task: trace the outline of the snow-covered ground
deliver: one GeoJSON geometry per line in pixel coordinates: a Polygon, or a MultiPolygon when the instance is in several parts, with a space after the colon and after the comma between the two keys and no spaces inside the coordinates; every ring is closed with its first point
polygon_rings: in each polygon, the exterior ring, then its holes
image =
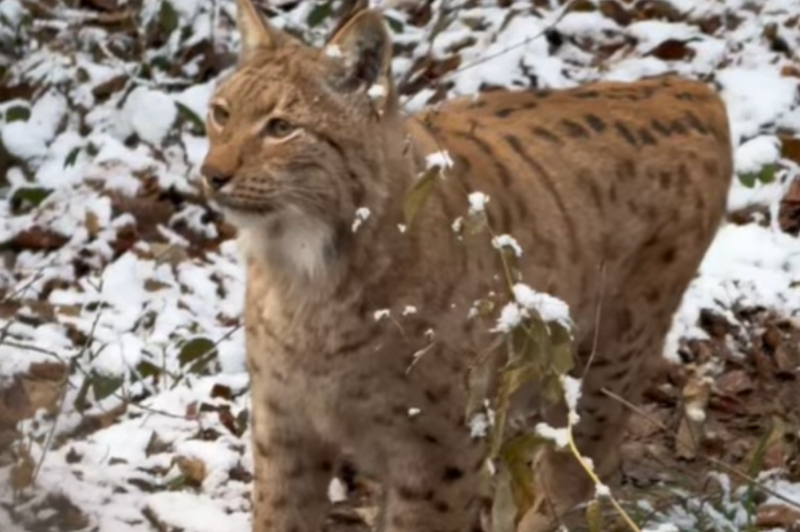
{"type": "MultiPolygon", "coordinates": [[[[8,67],[0,93],[0,379],[0,389],[35,363],[69,363],[68,385],[53,416],[43,410],[18,426],[23,437],[13,445],[14,461],[1,461],[0,480],[0,531],[13,531],[32,521],[52,523],[51,530],[65,530],[53,494],[65,495],[87,524],[102,532],[153,531],[158,524],[191,532],[227,532],[248,530],[250,461],[247,416],[249,405],[240,323],[244,278],[230,231],[199,202],[195,179],[206,145],[199,122],[218,76],[225,73],[238,36],[232,29],[233,0],[150,0],[129,19],[119,15],[129,2],[93,1],[78,10],[59,2],[42,2],[33,12],[18,0],[0,2],[0,64],[8,67]],[[96,430],[85,430],[85,417],[98,420],[96,430]],[[104,12],[107,4],[124,6],[104,12]]],[[[400,50],[393,66],[409,111],[443,96],[469,95],[486,86],[566,88],[596,79],[631,80],[672,71],[714,82],[727,102],[734,138],[738,178],[730,191],[729,211],[761,206],[750,222],[723,226],[677,314],[665,356],[676,361],[679,341],[707,335],[697,324],[700,309],[713,309],[735,322],[734,307],[763,307],[800,325],[800,239],[783,231],[777,222],[780,203],[798,174],[799,153],[786,148],[800,133],[799,0],[753,0],[574,1],[566,11],[556,0],[503,2],[435,0],[430,20],[403,4],[386,12],[400,50]],[[445,73],[429,83],[417,81],[425,70],[445,73]]],[[[280,2],[288,8],[273,21],[299,31],[318,44],[334,23],[325,13],[326,2],[280,2]]],[[[770,486],[800,504],[800,489],[777,475],[770,486]]],[[[672,516],[683,530],[692,530],[691,517],[672,516]]]]}

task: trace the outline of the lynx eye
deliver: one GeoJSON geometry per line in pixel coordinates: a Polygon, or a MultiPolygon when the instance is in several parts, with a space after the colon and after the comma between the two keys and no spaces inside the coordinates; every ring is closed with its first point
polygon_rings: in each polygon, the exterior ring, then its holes
{"type": "Polygon", "coordinates": [[[220,126],[224,126],[227,122],[229,118],[229,112],[226,108],[221,105],[217,104],[213,104],[211,107],[211,112],[212,120],[220,126]]]}
{"type": "Polygon", "coordinates": [[[278,118],[273,118],[268,121],[263,130],[263,134],[270,137],[281,139],[286,137],[296,130],[295,126],[286,120],[278,118]]]}

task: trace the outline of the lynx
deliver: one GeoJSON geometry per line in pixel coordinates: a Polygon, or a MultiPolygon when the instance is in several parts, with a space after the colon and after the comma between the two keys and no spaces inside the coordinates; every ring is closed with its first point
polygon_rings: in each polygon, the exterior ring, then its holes
{"type": "MultiPolygon", "coordinates": [[[[453,224],[469,212],[468,193],[480,192],[489,197],[484,210],[493,233],[511,235],[522,249],[518,264],[527,285],[565,300],[571,312],[577,375],[585,375],[575,436],[580,449],[604,478],[615,469],[626,417],[625,407],[602,389],[633,402],[640,396],[652,362],[660,357],[671,320],[722,219],[732,172],[731,142],[725,106],[704,83],[667,76],[630,83],[599,82],[567,90],[499,90],[452,101],[410,117],[401,110],[391,76],[392,45],[381,14],[368,8],[351,15],[322,48],[309,47],[267,23],[248,0],[237,0],[241,47],[238,69],[216,88],[206,120],[210,146],[201,169],[205,193],[236,228],[247,271],[245,322],[247,363],[251,379],[254,459],[253,530],[259,532],[316,532],[322,527],[328,503],[326,489],[344,455],[383,485],[379,528],[392,532],[456,532],[481,529],[477,476],[486,459],[486,440],[471,436],[464,413],[469,396],[466,372],[496,336],[494,319],[469,318],[474,303],[500,287],[498,253],[488,238],[466,238],[453,224]],[[452,160],[410,225],[404,214],[404,198],[427,168],[429,155],[452,160]]],[[[571,455],[550,450],[537,475],[557,515],[586,499],[592,485],[571,455]]],[[[520,522],[520,530],[539,530],[547,520],[541,508],[520,522]]],[[[563,404],[542,413],[554,426],[565,425],[563,404]]]]}

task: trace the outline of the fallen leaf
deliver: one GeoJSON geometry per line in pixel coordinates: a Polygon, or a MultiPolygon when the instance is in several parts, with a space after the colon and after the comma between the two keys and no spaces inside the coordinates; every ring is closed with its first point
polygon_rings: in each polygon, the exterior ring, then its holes
{"type": "Polygon", "coordinates": [[[758,507],[755,526],[765,529],[774,528],[788,530],[800,520],[800,510],[780,504],[763,504],[758,507]]]}
{"type": "Polygon", "coordinates": [[[176,456],[175,462],[183,475],[187,484],[197,487],[201,485],[207,474],[205,463],[200,459],[192,457],[176,456]]]}
{"type": "Polygon", "coordinates": [[[749,392],[753,390],[753,384],[752,380],[746,372],[742,370],[733,370],[722,375],[716,379],[716,386],[718,391],[724,394],[733,395],[749,392]]]}

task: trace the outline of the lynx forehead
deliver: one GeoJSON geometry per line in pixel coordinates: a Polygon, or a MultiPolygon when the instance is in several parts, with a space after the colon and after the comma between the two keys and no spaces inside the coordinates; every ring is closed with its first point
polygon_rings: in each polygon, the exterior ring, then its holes
{"type": "MultiPolygon", "coordinates": [[[[502,291],[499,261],[488,234],[468,236],[453,231],[453,223],[469,210],[468,194],[479,191],[490,197],[485,209],[494,234],[511,234],[522,249],[520,266],[525,283],[563,299],[571,309],[578,374],[585,374],[575,437],[602,477],[614,470],[626,420],[625,408],[603,390],[636,402],[660,353],[674,313],[721,220],[732,173],[731,146],[726,111],[719,97],[706,84],[666,76],[633,83],[597,83],[562,91],[497,91],[451,102],[414,116],[404,116],[398,105],[390,73],[391,43],[380,13],[360,8],[346,18],[323,49],[310,48],[264,22],[249,0],[237,0],[242,53],[237,71],[217,88],[206,119],[210,145],[202,170],[206,194],[238,228],[248,273],[245,312],[247,362],[251,378],[255,478],[253,484],[254,532],[317,532],[327,510],[327,485],[344,455],[384,484],[381,528],[390,532],[472,532],[479,529],[482,500],[476,477],[485,462],[485,441],[471,438],[464,418],[469,392],[466,371],[493,340],[494,318],[468,317],[474,301],[502,291]],[[405,232],[402,200],[426,165],[425,157],[445,149],[454,163],[405,232]],[[603,295],[601,319],[597,320],[598,293],[603,295]]],[[[518,524],[522,532],[546,530],[549,519],[581,502],[590,492],[590,482],[570,456],[551,451],[536,468],[549,504],[537,504],[518,524]]],[[[564,426],[564,406],[540,407],[535,389],[522,389],[513,403],[523,418],[564,426]]]]}

